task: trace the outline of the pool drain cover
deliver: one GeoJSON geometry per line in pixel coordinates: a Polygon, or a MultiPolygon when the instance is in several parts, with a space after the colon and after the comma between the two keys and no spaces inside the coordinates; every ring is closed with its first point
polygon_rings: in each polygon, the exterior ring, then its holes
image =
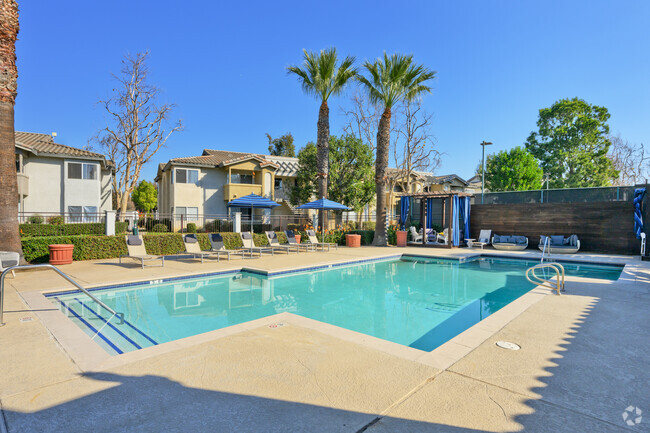
{"type": "Polygon", "coordinates": [[[510,342],[506,341],[497,341],[496,344],[498,347],[509,350],[519,350],[521,347],[515,343],[510,342]]]}

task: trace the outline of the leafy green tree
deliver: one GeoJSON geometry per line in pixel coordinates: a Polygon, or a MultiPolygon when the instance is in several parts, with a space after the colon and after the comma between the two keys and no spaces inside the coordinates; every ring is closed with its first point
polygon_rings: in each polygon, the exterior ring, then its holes
{"type": "Polygon", "coordinates": [[[269,144],[268,150],[270,155],[279,156],[291,157],[295,157],[295,152],[294,139],[291,133],[287,133],[278,138],[273,139],[270,134],[266,134],[269,144]]]}
{"type": "Polygon", "coordinates": [[[344,204],[358,213],[368,204],[373,201],[375,192],[374,173],[374,157],[372,148],[354,135],[346,135],[340,138],[333,135],[330,139],[330,181],[329,190],[331,199],[344,204]]]}
{"type": "Polygon", "coordinates": [[[607,108],[589,104],[580,98],[558,100],[549,108],[539,109],[538,131],[531,133],[526,142],[526,149],[540,161],[542,170],[550,175],[550,186],[554,188],[585,187],[607,186],[619,176],[607,154],[610,146],[608,119],[610,118],[607,108]]]}
{"type": "Polygon", "coordinates": [[[386,221],[386,190],[387,178],[386,174],[389,158],[391,124],[391,110],[394,105],[403,101],[411,101],[432,89],[424,83],[434,78],[435,72],[414,63],[412,55],[406,55],[394,54],[389,57],[385,52],[383,59],[378,59],[373,62],[366,61],[363,66],[369,76],[359,76],[359,80],[367,92],[371,103],[383,106],[383,112],[379,122],[377,137],[377,152],[375,173],[376,189],[376,224],[373,245],[387,246],[386,221]]]}
{"type": "Polygon", "coordinates": [[[296,182],[291,191],[291,195],[290,200],[293,205],[303,204],[309,202],[316,193],[318,186],[316,181],[318,172],[317,155],[317,147],[313,142],[309,142],[298,152],[299,167],[296,178],[296,182]]]}
{"type": "Polygon", "coordinates": [[[318,192],[320,197],[328,198],[329,148],[329,108],[327,102],[330,96],[340,94],[347,83],[357,75],[357,71],[354,66],[355,58],[348,56],[339,65],[336,48],[329,48],[318,53],[304,51],[302,66],[291,66],[287,68],[289,73],[297,75],[304,92],[316,96],[321,102],[317,125],[317,159],[318,169],[317,173],[318,183],[318,192]]]}
{"type": "Polygon", "coordinates": [[[536,189],[540,189],[542,185],[543,170],[539,166],[539,164],[535,157],[522,147],[516,147],[508,151],[501,151],[496,154],[487,156],[486,165],[485,181],[486,187],[489,191],[519,191],[536,189]]]}
{"type": "Polygon", "coordinates": [[[151,212],[157,205],[157,190],[155,185],[143,179],[132,192],[131,197],[137,209],[144,212],[151,212]]]}

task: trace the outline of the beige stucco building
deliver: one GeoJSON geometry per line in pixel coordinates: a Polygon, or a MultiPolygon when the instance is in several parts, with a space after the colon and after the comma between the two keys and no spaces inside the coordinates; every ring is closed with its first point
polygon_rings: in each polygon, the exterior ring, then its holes
{"type": "MultiPolygon", "coordinates": [[[[227,203],[233,199],[253,193],[270,198],[282,205],[271,210],[273,215],[297,215],[289,201],[290,188],[294,185],[298,167],[298,158],[283,157],[240,152],[205,149],[201,156],[170,159],[166,164],[160,164],[155,181],[158,186],[158,214],[163,215],[186,215],[190,218],[197,215],[217,217],[228,215],[227,203]]],[[[244,217],[250,216],[250,209],[232,209],[231,211],[241,211],[244,217]]],[[[256,210],[256,214],[264,211],[256,210]]]]}
{"type": "Polygon", "coordinates": [[[113,165],[101,154],[56,143],[52,135],[26,132],[16,132],[16,164],[19,199],[19,215],[22,220],[36,214],[45,216],[65,213],[68,221],[95,221],[103,211],[112,209],[112,188],[111,183],[113,172],[113,165]]]}

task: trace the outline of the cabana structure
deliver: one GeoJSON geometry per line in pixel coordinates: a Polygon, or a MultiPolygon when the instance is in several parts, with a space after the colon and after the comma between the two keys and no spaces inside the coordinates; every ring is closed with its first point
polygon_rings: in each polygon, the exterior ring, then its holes
{"type": "Polygon", "coordinates": [[[416,243],[410,241],[410,245],[422,244],[422,246],[451,248],[460,246],[461,242],[461,234],[460,229],[463,225],[463,236],[464,240],[469,239],[470,217],[470,200],[473,195],[468,193],[453,191],[448,192],[425,192],[401,196],[400,211],[400,224],[404,229],[408,229],[408,225],[409,209],[415,201],[419,202],[420,214],[420,220],[423,233],[422,240],[416,243]],[[432,228],[432,222],[434,218],[434,200],[438,200],[442,201],[441,212],[442,229],[447,231],[447,237],[446,242],[442,243],[436,242],[428,242],[427,229],[432,228]]]}

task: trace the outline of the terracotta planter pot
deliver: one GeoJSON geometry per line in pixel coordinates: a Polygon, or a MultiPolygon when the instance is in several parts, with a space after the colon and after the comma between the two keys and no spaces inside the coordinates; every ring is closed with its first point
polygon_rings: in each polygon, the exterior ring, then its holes
{"type": "Polygon", "coordinates": [[[407,232],[405,231],[398,231],[396,232],[397,242],[397,247],[406,247],[407,243],[407,232]]]}
{"type": "Polygon", "coordinates": [[[70,244],[53,244],[48,246],[49,248],[49,263],[53,265],[57,265],[70,264],[73,262],[73,255],[74,245],[70,244]]]}
{"type": "Polygon", "coordinates": [[[301,235],[297,234],[296,233],[295,238],[297,243],[301,243],[301,235]]]}
{"type": "Polygon", "coordinates": [[[361,241],[361,235],[353,234],[346,234],[346,245],[349,247],[360,247],[361,241]]]}

